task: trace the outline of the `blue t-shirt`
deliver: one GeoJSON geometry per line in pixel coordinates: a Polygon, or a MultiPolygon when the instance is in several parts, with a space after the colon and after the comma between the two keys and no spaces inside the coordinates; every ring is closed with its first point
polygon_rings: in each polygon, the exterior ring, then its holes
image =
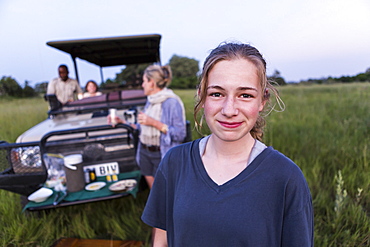
{"type": "Polygon", "coordinates": [[[270,247],[277,246],[313,246],[313,215],[311,195],[305,179],[299,167],[284,155],[270,147],[263,150],[252,162],[248,167],[235,177],[222,185],[218,185],[208,176],[200,156],[199,139],[171,149],[166,155],[160,165],[142,217],[143,221],[150,226],[162,229],[167,231],[168,246],[213,246],[266,246],[270,247]]]}

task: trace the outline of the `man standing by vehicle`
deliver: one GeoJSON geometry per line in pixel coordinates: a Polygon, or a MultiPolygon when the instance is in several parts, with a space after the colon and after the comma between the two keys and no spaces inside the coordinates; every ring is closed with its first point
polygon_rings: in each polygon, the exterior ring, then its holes
{"type": "Polygon", "coordinates": [[[74,101],[75,99],[75,93],[77,93],[77,95],[78,99],[82,98],[83,91],[79,85],[78,81],[74,79],[68,77],[69,71],[68,72],[68,67],[63,64],[58,67],[58,71],[59,77],[54,79],[49,82],[47,90],[47,94],[55,94],[58,100],[63,104],[65,104],[70,101],[74,101]]]}

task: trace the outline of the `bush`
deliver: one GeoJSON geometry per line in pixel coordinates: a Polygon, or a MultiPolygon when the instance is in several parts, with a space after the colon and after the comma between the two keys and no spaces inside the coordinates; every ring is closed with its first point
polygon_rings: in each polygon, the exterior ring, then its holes
{"type": "Polygon", "coordinates": [[[22,89],[21,87],[16,80],[10,77],[3,76],[0,81],[0,95],[4,95],[20,97],[22,96],[22,89]]]}

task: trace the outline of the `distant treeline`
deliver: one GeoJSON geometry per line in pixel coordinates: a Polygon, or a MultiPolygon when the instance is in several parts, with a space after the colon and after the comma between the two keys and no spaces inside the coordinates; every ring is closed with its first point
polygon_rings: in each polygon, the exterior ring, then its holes
{"type": "MultiPolygon", "coordinates": [[[[173,79],[170,87],[174,89],[195,89],[198,83],[199,67],[199,61],[194,59],[176,55],[173,55],[169,62],[173,75],[173,79]]],[[[144,69],[150,64],[142,64],[140,65],[128,65],[119,73],[117,73],[115,79],[108,79],[100,85],[100,90],[104,91],[113,88],[141,87],[142,75],[144,69]]],[[[34,88],[30,86],[28,81],[25,81],[25,86],[22,88],[16,80],[9,76],[3,76],[0,81],[0,96],[27,97],[31,97],[38,96],[46,93],[48,82],[44,82],[36,83],[34,88]]],[[[370,82],[370,67],[365,72],[352,76],[331,77],[316,79],[303,80],[295,84],[326,84],[341,83],[364,82],[370,82]]],[[[274,81],[280,85],[284,85],[288,84],[277,69],[271,76],[268,76],[269,79],[274,81]]]]}
{"type": "Polygon", "coordinates": [[[370,82],[370,68],[368,68],[365,72],[357,74],[358,75],[352,76],[343,76],[335,78],[336,77],[331,77],[316,79],[309,79],[305,81],[303,80],[298,83],[303,84],[324,84],[343,83],[363,82],[370,82]]]}

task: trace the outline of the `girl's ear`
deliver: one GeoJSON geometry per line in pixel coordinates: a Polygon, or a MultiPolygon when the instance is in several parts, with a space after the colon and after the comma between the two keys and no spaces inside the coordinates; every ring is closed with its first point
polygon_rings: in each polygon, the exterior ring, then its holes
{"type": "Polygon", "coordinates": [[[269,99],[270,97],[269,89],[267,88],[266,88],[264,93],[263,100],[265,100],[265,101],[269,99]]]}
{"type": "Polygon", "coordinates": [[[148,82],[151,83],[152,83],[153,87],[156,85],[156,84],[153,78],[148,78],[148,82]]]}
{"type": "Polygon", "coordinates": [[[259,110],[260,112],[263,111],[265,105],[270,97],[269,89],[267,87],[264,92],[263,99],[262,97],[262,102],[260,103],[262,103],[259,110]]]}
{"type": "Polygon", "coordinates": [[[259,112],[262,112],[267,101],[266,100],[262,100],[261,104],[259,108],[259,112]]]}

